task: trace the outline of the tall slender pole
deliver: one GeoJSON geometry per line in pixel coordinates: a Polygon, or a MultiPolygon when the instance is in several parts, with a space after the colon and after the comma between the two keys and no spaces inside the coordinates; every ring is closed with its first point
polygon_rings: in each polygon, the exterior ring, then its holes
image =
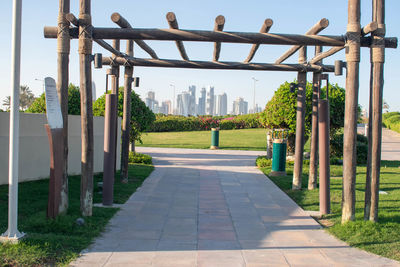
{"type": "Polygon", "coordinates": [[[8,229],[2,236],[4,240],[16,241],[21,238],[24,234],[18,231],[18,186],[19,150],[19,100],[20,78],[21,44],[21,24],[22,0],[14,0],[13,3],[12,40],[11,69],[11,86],[10,117],[9,166],[9,194],[8,229]]]}
{"type": "Polygon", "coordinates": [[[361,34],[360,15],[360,0],[348,0],[348,14],[347,37],[347,47],[346,52],[347,70],[346,77],[345,114],[343,154],[343,184],[342,207],[342,223],[355,219],[355,190],[356,168],[356,148],[357,126],[358,93],[359,89],[359,73],[360,51],[360,40],[361,34]]]}
{"type": "MultiPolygon", "coordinates": [[[[292,190],[300,190],[302,185],[302,173],[303,161],[304,143],[305,125],[306,95],[307,72],[298,72],[298,82],[297,103],[296,126],[295,152],[295,158],[293,175],[293,179],[292,190]]],[[[306,47],[302,47],[299,51],[299,64],[306,64],[307,60],[307,53],[306,47]]]]}
{"type": "Polygon", "coordinates": [[[258,80],[256,78],[252,77],[253,81],[254,81],[253,100],[253,113],[256,113],[256,102],[255,98],[256,100],[255,96],[256,88],[256,83],[258,80]]]}
{"type": "MultiPolygon", "coordinates": [[[[116,95],[117,102],[117,109],[116,107],[115,112],[113,115],[113,120],[118,120],[118,112],[119,92],[119,84],[120,66],[118,65],[113,65],[112,67],[112,71],[113,75],[111,77],[112,84],[111,89],[111,93],[116,95]]],[[[114,143],[114,147],[117,148],[118,138],[118,124],[117,122],[115,129],[114,128],[115,134],[114,143]]],[[[120,40],[113,40],[113,48],[118,51],[120,50],[120,40]]],[[[116,159],[117,153],[115,153],[114,162],[114,174],[116,171],[116,159]]],[[[113,54],[112,56],[114,59],[117,55],[113,54]]]]}
{"type": "MultiPolygon", "coordinates": [[[[311,131],[310,154],[310,158],[308,186],[308,190],[312,190],[317,188],[318,164],[318,142],[319,138],[318,131],[319,131],[318,126],[318,102],[320,87],[320,72],[313,72],[313,83],[312,106],[312,122],[311,131]]],[[[315,57],[322,52],[322,47],[316,45],[315,50],[315,57]]],[[[322,60],[317,63],[321,64],[322,60]]]]}
{"type": "Polygon", "coordinates": [[[174,84],[170,84],[171,87],[173,87],[173,101],[172,114],[175,115],[175,85],[174,84]]]}
{"type": "Polygon", "coordinates": [[[68,95],[69,73],[69,63],[70,43],[69,28],[70,24],[65,15],[70,12],[70,0],[59,0],[59,9],[58,24],[59,32],[57,40],[58,44],[57,51],[58,49],[58,74],[57,89],[63,120],[63,138],[62,142],[63,156],[63,171],[60,200],[60,205],[58,209],[59,214],[66,213],[68,208],[68,95]]]}
{"type": "Polygon", "coordinates": [[[92,95],[92,84],[91,61],[92,48],[91,15],[91,0],[80,0],[79,27],[79,47],[80,69],[80,81],[81,103],[81,126],[82,144],[81,167],[81,193],[80,191],[81,211],[83,216],[92,216],[93,200],[93,166],[94,160],[93,155],[94,151],[93,120],[92,95]]]}
{"type": "Polygon", "coordinates": [[[382,131],[382,109],[383,95],[384,73],[385,49],[384,45],[385,29],[385,0],[374,0],[376,11],[376,18],[374,18],[378,24],[378,29],[372,33],[372,49],[373,73],[372,115],[372,125],[370,125],[371,129],[372,137],[370,140],[372,142],[371,149],[371,196],[370,221],[377,222],[378,220],[379,186],[380,175],[381,153],[382,131]]]}

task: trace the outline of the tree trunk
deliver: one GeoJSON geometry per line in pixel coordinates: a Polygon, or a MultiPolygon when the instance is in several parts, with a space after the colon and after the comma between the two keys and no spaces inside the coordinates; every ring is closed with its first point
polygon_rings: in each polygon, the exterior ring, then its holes
{"type": "Polygon", "coordinates": [[[83,216],[92,216],[93,200],[93,120],[92,95],[92,80],[91,65],[92,43],[90,28],[91,22],[90,9],[90,0],[80,0],[79,31],[80,31],[79,44],[80,76],[81,111],[82,156],[81,157],[81,195],[80,193],[81,211],[83,216]]]}
{"type": "Polygon", "coordinates": [[[57,59],[58,73],[57,89],[63,120],[63,138],[62,142],[63,156],[63,172],[60,196],[60,204],[57,211],[61,214],[66,214],[68,207],[68,136],[68,94],[69,72],[69,64],[70,42],[69,31],[68,31],[70,23],[67,21],[65,16],[70,12],[70,0],[59,0],[59,11],[58,22],[59,34],[57,39],[58,43],[58,61],[57,59]]]}

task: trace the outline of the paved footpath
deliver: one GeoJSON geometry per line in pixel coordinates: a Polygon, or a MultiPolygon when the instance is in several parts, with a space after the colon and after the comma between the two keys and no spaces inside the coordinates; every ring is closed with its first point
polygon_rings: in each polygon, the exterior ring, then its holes
{"type": "MultiPolygon", "coordinates": [[[[400,160],[400,133],[395,132],[386,128],[382,128],[382,144],[381,159],[384,160],[400,160]]],[[[365,134],[365,130],[364,125],[359,125],[357,131],[361,134],[365,134]]]]}
{"type": "Polygon", "coordinates": [[[111,220],[105,232],[72,266],[210,266],[214,267],[255,266],[400,266],[397,262],[350,247],[326,233],[321,227],[254,166],[255,158],[261,152],[237,151],[219,151],[157,148],[138,148],[138,151],[150,154],[154,157],[155,170],[145,181],[141,187],[111,220]]]}

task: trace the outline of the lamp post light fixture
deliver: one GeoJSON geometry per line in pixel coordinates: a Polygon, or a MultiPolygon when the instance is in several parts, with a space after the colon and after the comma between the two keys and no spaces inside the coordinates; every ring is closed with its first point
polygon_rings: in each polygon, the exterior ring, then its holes
{"type": "Polygon", "coordinates": [[[175,115],[175,92],[176,88],[174,84],[171,83],[170,86],[173,87],[173,101],[172,114],[175,115]]]}
{"type": "Polygon", "coordinates": [[[254,81],[253,100],[253,113],[256,113],[256,105],[255,94],[256,86],[256,82],[260,80],[255,79],[257,78],[252,77],[253,81],[254,81]]]}
{"type": "Polygon", "coordinates": [[[45,83],[43,79],[41,79],[35,78],[35,81],[41,81],[42,83],[42,93],[44,93],[45,87],[45,83]]]}

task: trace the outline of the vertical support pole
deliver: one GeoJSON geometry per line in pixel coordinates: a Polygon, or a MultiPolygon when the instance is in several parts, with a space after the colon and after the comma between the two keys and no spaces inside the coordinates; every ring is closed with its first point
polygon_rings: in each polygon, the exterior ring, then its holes
{"type": "Polygon", "coordinates": [[[83,216],[92,216],[93,200],[93,152],[94,147],[93,138],[93,119],[92,96],[92,80],[91,65],[92,43],[91,7],[91,0],[80,0],[79,27],[79,46],[80,68],[80,83],[81,105],[81,126],[82,144],[81,167],[81,195],[80,193],[81,211],[83,216]]]}
{"type": "Polygon", "coordinates": [[[356,168],[356,147],[357,125],[358,94],[359,86],[359,73],[360,51],[360,39],[361,35],[360,16],[360,0],[348,0],[348,20],[347,31],[346,54],[347,68],[346,79],[345,112],[344,138],[343,161],[343,184],[342,207],[342,223],[355,219],[355,190],[356,168]]]}
{"type": "Polygon", "coordinates": [[[18,186],[19,150],[19,100],[20,78],[20,68],[21,46],[21,24],[22,0],[14,0],[13,5],[12,39],[11,70],[11,91],[10,112],[9,157],[9,194],[8,217],[8,230],[3,234],[1,239],[4,239],[8,241],[18,241],[24,234],[18,231],[18,186]]]}
{"type": "Polygon", "coordinates": [[[105,94],[106,101],[105,106],[105,116],[104,139],[104,160],[103,169],[104,167],[103,176],[103,199],[102,201],[103,205],[109,205],[109,206],[113,204],[113,199],[114,183],[115,175],[113,161],[115,157],[116,153],[116,147],[114,142],[115,138],[115,130],[117,123],[114,119],[114,114],[116,113],[117,105],[117,98],[115,94],[105,94]]]}
{"type": "MultiPolygon", "coordinates": [[[[297,104],[296,127],[295,152],[295,158],[293,175],[293,179],[292,190],[301,190],[302,180],[303,154],[304,150],[304,144],[305,124],[306,94],[307,72],[298,72],[298,81],[297,104]]],[[[306,46],[299,49],[299,64],[305,64],[307,60],[306,46]]]]}
{"type": "Polygon", "coordinates": [[[60,204],[62,195],[58,193],[61,191],[63,184],[63,175],[64,167],[59,165],[64,163],[63,158],[64,154],[63,143],[64,138],[63,133],[63,129],[59,128],[51,129],[47,123],[45,126],[49,141],[50,155],[50,170],[49,189],[49,193],[47,213],[47,218],[55,218],[59,215],[61,206],[60,204]]]}
{"type": "Polygon", "coordinates": [[[57,89],[63,120],[63,140],[61,141],[63,148],[63,171],[61,193],[60,200],[59,213],[66,213],[68,208],[68,94],[69,72],[69,63],[70,43],[69,28],[70,24],[65,15],[70,12],[70,0],[60,0],[59,3],[58,28],[58,34],[57,38],[58,46],[58,62],[57,66],[58,68],[57,89]]]}
{"type": "MultiPolygon", "coordinates": [[[[111,93],[116,95],[117,97],[117,105],[118,107],[119,91],[119,78],[120,70],[119,65],[113,65],[112,67],[112,71],[113,75],[111,77],[111,93]]],[[[120,40],[113,40],[113,48],[119,51],[120,49],[120,40]]],[[[115,131],[115,147],[117,147],[118,132],[117,128],[118,124],[116,124],[115,131]]],[[[114,116],[113,114],[113,119],[117,121],[118,119],[118,109],[117,107],[114,116]]],[[[115,173],[116,171],[116,153],[113,161],[114,171],[115,173]]],[[[112,54],[112,57],[116,57],[118,55],[112,54]]]]}
{"type": "MultiPolygon", "coordinates": [[[[308,183],[308,190],[312,190],[317,188],[318,159],[318,138],[319,140],[318,133],[318,102],[320,87],[320,72],[313,72],[313,84],[312,107],[312,126],[311,133],[310,156],[309,178],[308,183]]],[[[322,46],[315,46],[315,57],[322,52],[322,46]]],[[[316,63],[321,65],[322,60],[316,63]]]]}
{"type": "MultiPolygon", "coordinates": [[[[124,85],[124,94],[123,111],[122,134],[121,160],[121,178],[123,182],[128,182],[128,169],[130,136],[131,128],[131,102],[132,86],[133,66],[129,65],[125,65],[125,72],[124,76],[125,80],[124,85]]],[[[133,56],[133,41],[128,40],[126,50],[127,55],[133,56]]]]}
{"type": "Polygon", "coordinates": [[[382,109],[383,95],[384,73],[385,49],[384,41],[385,33],[385,0],[374,0],[376,9],[374,21],[377,21],[378,25],[378,29],[372,33],[372,50],[371,48],[372,55],[373,75],[372,82],[373,80],[372,97],[372,114],[369,115],[372,117],[372,125],[370,125],[372,135],[370,140],[372,144],[371,149],[371,194],[370,221],[377,222],[378,220],[379,185],[380,175],[381,153],[382,131],[382,109]]]}
{"type": "Polygon", "coordinates": [[[319,146],[320,150],[319,159],[319,183],[319,187],[320,211],[321,215],[330,214],[330,177],[329,142],[329,103],[328,99],[321,99],[318,101],[319,119],[319,146]]]}

